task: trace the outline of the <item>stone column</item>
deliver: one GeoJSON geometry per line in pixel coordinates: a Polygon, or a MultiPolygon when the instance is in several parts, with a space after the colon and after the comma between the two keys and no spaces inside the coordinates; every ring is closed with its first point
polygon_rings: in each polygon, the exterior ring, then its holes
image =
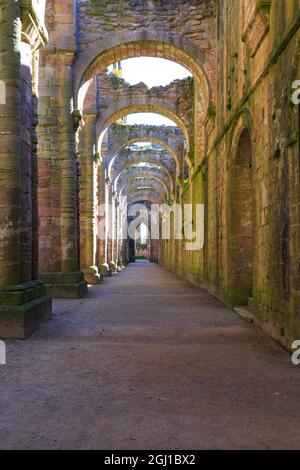
{"type": "Polygon", "coordinates": [[[32,110],[33,106],[32,84],[33,66],[36,51],[46,36],[43,26],[38,22],[32,23],[36,13],[31,6],[21,9],[20,2],[9,2],[0,0],[1,19],[0,26],[0,80],[3,93],[0,100],[0,130],[1,136],[0,159],[0,338],[9,338],[24,339],[34,331],[42,319],[47,318],[51,313],[51,301],[42,283],[36,280],[36,256],[37,248],[36,225],[36,160],[33,129],[36,123],[32,110]]]}
{"type": "Polygon", "coordinates": [[[111,228],[111,250],[109,262],[110,270],[113,272],[117,272],[117,260],[116,262],[117,254],[117,214],[116,199],[116,195],[114,191],[112,189],[111,196],[111,218],[110,222],[111,228]]]}
{"type": "Polygon", "coordinates": [[[115,257],[117,269],[119,271],[123,270],[122,269],[122,240],[121,231],[122,227],[121,218],[121,209],[119,200],[119,196],[117,196],[115,201],[116,209],[116,253],[115,257]]]}
{"type": "Polygon", "coordinates": [[[79,258],[78,233],[79,229],[78,216],[78,167],[76,143],[76,134],[82,116],[72,108],[73,98],[73,88],[72,65],[74,58],[74,51],[66,52],[49,50],[42,54],[40,72],[40,123],[38,128],[39,148],[39,209],[40,231],[40,276],[47,286],[48,290],[54,297],[69,298],[81,298],[87,291],[87,286],[79,266],[79,258]]]}
{"type": "Polygon", "coordinates": [[[97,251],[97,257],[96,264],[101,275],[105,276],[109,276],[111,274],[108,263],[107,256],[107,234],[106,219],[107,217],[105,207],[106,186],[105,179],[105,173],[103,163],[102,161],[98,166],[98,216],[97,251]]]}
{"type": "Polygon", "coordinates": [[[115,272],[115,265],[113,261],[113,233],[114,233],[113,226],[114,221],[113,206],[113,193],[110,179],[106,179],[106,209],[107,207],[106,214],[106,219],[107,241],[107,261],[109,268],[109,272],[115,272]]]}
{"type": "Polygon", "coordinates": [[[32,146],[31,150],[32,160],[32,277],[37,280],[39,272],[39,236],[38,213],[38,161],[37,146],[38,142],[37,138],[38,114],[38,91],[39,69],[39,52],[35,52],[33,55],[32,69],[33,67],[32,86],[32,104],[31,108],[32,118],[32,131],[31,138],[32,146]]]}
{"type": "Polygon", "coordinates": [[[125,268],[126,260],[126,251],[125,253],[126,248],[125,244],[126,240],[124,238],[124,233],[126,229],[124,215],[124,210],[122,198],[120,199],[119,208],[119,245],[118,250],[119,248],[118,259],[118,264],[121,269],[125,268]]]}
{"type": "Polygon", "coordinates": [[[94,127],[95,115],[84,115],[84,127],[80,132],[79,143],[80,179],[80,233],[81,239],[80,248],[81,270],[84,274],[87,284],[99,284],[101,279],[96,262],[96,202],[97,172],[98,166],[97,155],[95,152],[95,136],[94,127]]]}

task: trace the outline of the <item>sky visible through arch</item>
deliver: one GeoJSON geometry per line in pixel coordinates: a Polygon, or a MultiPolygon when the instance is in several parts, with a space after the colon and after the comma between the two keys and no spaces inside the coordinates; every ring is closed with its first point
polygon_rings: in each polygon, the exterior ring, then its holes
{"type": "MultiPolygon", "coordinates": [[[[140,57],[123,60],[122,63],[122,76],[125,81],[133,85],[143,82],[150,88],[156,86],[165,86],[177,79],[183,79],[191,76],[190,72],[181,65],[171,61],[162,58],[140,57]]],[[[161,115],[153,113],[135,113],[137,114],[132,114],[127,117],[127,123],[131,125],[136,124],[163,125],[176,125],[174,122],[161,115]]]]}

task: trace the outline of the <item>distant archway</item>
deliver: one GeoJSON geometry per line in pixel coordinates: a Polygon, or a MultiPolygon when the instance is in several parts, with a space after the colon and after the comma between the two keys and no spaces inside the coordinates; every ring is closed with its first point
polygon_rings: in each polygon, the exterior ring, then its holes
{"type": "Polygon", "coordinates": [[[188,155],[190,150],[190,137],[189,132],[183,120],[178,116],[178,112],[175,106],[168,102],[164,102],[158,99],[153,99],[146,104],[142,98],[137,98],[131,102],[127,100],[120,100],[107,110],[102,113],[98,118],[96,124],[96,135],[99,140],[99,148],[101,148],[103,137],[109,126],[110,126],[117,121],[127,115],[135,113],[156,113],[166,117],[174,122],[182,131],[186,142],[186,155],[188,155]]]}
{"type": "MultiPolygon", "coordinates": [[[[116,191],[117,191],[118,185],[121,178],[125,175],[126,176],[133,175],[136,173],[129,170],[131,169],[131,168],[134,164],[130,162],[129,164],[125,166],[117,176],[113,179],[114,189],[116,191]]],[[[172,178],[170,174],[166,168],[161,164],[157,165],[157,166],[162,172],[163,173],[159,175],[161,179],[165,178],[165,184],[167,184],[169,188],[169,191],[173,191],[174,187],[172,178]]],[[[154,173],[153,172],[149,167],[150,172],[146,174],[147,173],[143,173],[143,169],[142,167],[141,172],[137,172],[136,175],[139,177],[141,173],[145,176],[152,177],[150,176],[154,173]]],[[[143,162],[144,164],[144,159],[143,162]]]]}
{"type": "MultiPolygon", "coordinates": [[[[153,185],[157,185],[160,186],[160,190],[162,195],[162,189],[165,193],[165,196],[169,196],[170,190],[162,179],[156,176],[152,175],[142,175],[134,176],[130,175],[124,182],[123,185],[120,190],[120,195],[122,195],[123,191],[129,188],[134,188],[142,184],[150,185],[149,188],[154,189],[153,185]]],[[[154,188],[157,189],[159,188],[154,188]]]]}
{"type": "Polygon", "coordinates": [[[111,173],[114,165],[119,156],[120,151],[124,148],[138,142],[148,142],[160,145],[167,150],[167,151],[173,158],[175,162],[176,166],[176,176],[179,176],[180,166],[180,161],[178,155],[174,146],[172,146],[167,142],[161,138],[150,137],[146,138],[136,137],[132,137],[132,138],[125,140],[121,143],[119,145],[115,145],[111,153],[112,155],[112,159],[109,166],[109,171],[108,173],[111,177],[111,173]]]}

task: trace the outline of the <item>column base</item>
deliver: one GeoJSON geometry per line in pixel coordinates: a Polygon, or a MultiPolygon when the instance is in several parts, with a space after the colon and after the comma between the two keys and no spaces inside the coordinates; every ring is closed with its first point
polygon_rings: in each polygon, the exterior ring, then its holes
{"type": "Polygon", "coordinates": [[[90,266],[92,267],[82,269],[83,275],[84,273],[84,278],[87,284],[93,285],[97,285],[101,283],[103,280],[103,276],[100,272],[100,275],[98,269],[96,266],[90,266]]]}
{"type": "Polygon", "coordinates": [[[43,321],[51,317],[52,309],[52,301],[47,292],[45,285],[39,281],[32,281],[23,284],[1,288],[0,291],[0,338],[5,339],[18,339],[22,340],[28,338],[39,326],[43,321]]]}
{"type": "Polygon", "coordinates": [[[118,272],[117,265],[114,261],[113,261],[109,263],[109,268],[112,273],[114,273],[118,272]]]}
{"type": "Polygon", "coordinates": [[[118,261],[117,266],[117,271],[120,272],[124,269],[124,267],[121,261],[118,261]]]}
{"type": "Polygon", "coordinates": [[[84,274],[81,272],[75,272],[73,273],[53,273],[41,274],[40,277],[46,286],[48,294],[55,298],[66,298],[64,299],[81,298],[88,293],[87,284],[84,278],[84,274]]]}
{"type": "Polygon", "coordinates": [[[112,275],[112,273],[110,269],[108,264],[102,264],[99,266],[99,270],[102,276],[104,277],[108,277],[112,275]]]}

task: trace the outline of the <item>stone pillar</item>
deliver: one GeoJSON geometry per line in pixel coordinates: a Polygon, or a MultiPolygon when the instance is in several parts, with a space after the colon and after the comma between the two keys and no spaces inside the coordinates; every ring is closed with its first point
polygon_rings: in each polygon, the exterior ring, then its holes
{"type": "Polygon", "coordinates": [[[114,219],[113,210],[113,195],[111,183],[108,178],[106,181],[106,218],[107,246],[106,250],[107,254],[107,265],[108,263],[110,273],[115,272],[115,265],[113,261],[113,223],[114,219]]]}
{"type": "Polygon", "coordinates": [[[38,128],[39,150],[39,210],[40,232],[40,276],[47,286],[48,290],[54,297],[69,298],[81,298],[87,291],[87,286],[79,267],[78,222],[78,166],[76,146],[76,133],[82,116],[72,108],[73,98],[73,88],[72,65],[74,58],[74,52],[58,52],[49,50],[42,54],[40,72],[40,123],[38,128]]]}
{"type": "Polygon", "coordinates": [[[38,159],[37,148],[38,142],[37,137],[38,115],[38,91],[39,69],[39,52],[34,52],[33,57],[32,66],[33,70],[32,83],[32,103],[31,107],[32,119],[32,133],[31,137],[32,147],[31,151],[32,159],[32,276],[34,279],[38,279],[39,271],[39,232],[38,209],[38,159]]]}
{"type": "Polygon", "coordinates": [[[109,262],[110,270],[113,272],[117,272],[117,214],[116,199],[116,195],[114,191],[112,191],[111,198],[111,250],[109,262]]]}
{"type": "Polygon", "coordinates": [[[85,279],[88,284],[98,284],[102,281],[96,265],[96,246],[97,242],[96,235],[96,199],[97,177],[98,163],[95,151],[95,138],[94,125],[95,115],[84,115],[84,126],[80,133],[79,155],[80,165],[80,237],[81,237],[80,250],[81,270],[84,274],[85,279]]]}
{"type": "Polygon", "coordinates": [[[107,233],[106,220],[107,216],[105,208],[105,200],[106,192],[105,173],[103,163],[102,161],[98,166],[98,216],[97,251],[97,258],[96,263],[98,267],[99,273],[105,277],[111,275],[109,268],[107,257],[107,233]]]}
{"type": "Polygon", "coordinates": [[[9,2],[0,0],[1,19],[0,26],[0,79],[4,93],[0,101],[0,132],[1,136],[0,159],[0,338],[25,339],[36,329],[40,322],[51,314],[51,301],[43,284],[36,277],[37,249],[36,222],[36,161],[34,129],[36,125],[36,117],[33,113],[33,96],[32,92],[33,66],[37,50],[46,37],[45,31],[39,21],[34,22],[35,12],[31,6],[21,9],[20,2],[9,2]]]}
{"type": "Polygon", "coordinates": [[[119,235],[118,256],[118,264],[121,269],[125,268],[127,258],[126,257],[126,246],[125,244],[126,240],[124,239],[126,228],[125,224],[124,211],[123,202],[121,197],[119,204],[119,209],[118,213],[119,219],[119,227],[118,231],[119,235]]]}
{"type": "Polygon", "coordinates": [[[119,271],[121,271],[123,266],[122,261],[122,236],[121,232],[122,228],[121,215],[121,208],[119,200],[119,196],[117,196],[115,201],[116,209],[116,253],[115,257],[117,269],[119,271]]]}

